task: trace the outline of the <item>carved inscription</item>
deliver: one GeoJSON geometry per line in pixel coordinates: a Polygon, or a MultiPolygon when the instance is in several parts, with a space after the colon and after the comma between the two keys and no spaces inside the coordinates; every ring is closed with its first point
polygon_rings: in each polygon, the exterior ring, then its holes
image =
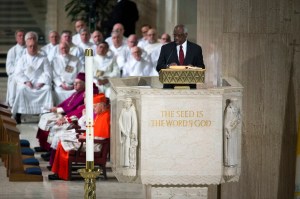
{"type": "Polygon", "coordinates": [[[161,110],[158,116],[158,119],[150,120],[150,126],[153,127],[204,127],[209,127],[212,125],[212,121],[205,118],[205,114],[204,111],[198,110],[200,111],[186,110],[161,110]]]}

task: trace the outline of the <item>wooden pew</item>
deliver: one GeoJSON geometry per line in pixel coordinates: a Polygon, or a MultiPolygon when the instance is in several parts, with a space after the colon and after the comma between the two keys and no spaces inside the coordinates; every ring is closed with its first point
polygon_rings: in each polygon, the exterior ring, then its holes
{"type": "Polygon", "coordinates": [[[7,175],[10,181],[43,181],[43,175],[26,174],[25,169],[30,168],[38,167],[40,166],[23,165],[23,161],[24,155],[21,154],[21,150],[19,134],[20,134],[19,130],[16,126],[17,124],[15,120],[11,117],[11,113],[9,109],[0,106],[0,142],[3,143],[14,146],[14,151],[10,151],[10,153],[0,154],[5,166],[7,170],[7,175]]]}
{"type": "MultiPolygon", "coordinates": [[[[16,127],[17,124],[15,120],[10,117],[4,115],[0,115],[0,141],[3,142],[8,142],[8,136],[3,125],[3,124],[7,123],[6,124],[16,127]]],[[[0,154],[2,156],[0,156],[2,161],[4,162],[4,165],[7,169],[8,159],[8,154],[0,154]]]]}
{"type": "Polygon", "coordinates": [[[11,110],[7,108],[1,107],[0,108],[0,115],[2,115],[10,117],[12,116],[11,110]]]}
{"type": "Polygon", "coordinates": [[[9,181],[43,181],[43,176],[41,175],[37,175],[29,174],[25,173],[24,168],[24,166],[22,160],[21,150],[19,136],[20,132],[17,128],[7,124],[3,124],[4,127],[8,136],[8,141],[11,143],[15,143],[17,146],[16,152],[9,155],[8,156],[8,163],[7,174],[9,178],[9,181]]]}
{"type": "Polygon", "coordinates": [[[9,105],[5,102],[0,102],[0,107],[2,107],[8,109],[9,107],[9,105]]]}

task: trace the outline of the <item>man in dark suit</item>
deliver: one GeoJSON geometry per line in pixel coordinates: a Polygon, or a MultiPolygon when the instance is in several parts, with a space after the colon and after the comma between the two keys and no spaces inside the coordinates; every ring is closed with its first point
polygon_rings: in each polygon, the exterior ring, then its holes
{"type": "Polygon", "coordinates": [[[139,14],[136,3],[132,1],[128,0],[118,0],[118,2],[114,8],[109,19],[106,24],[109,31],[111,31],[113,27],[116,23],[121,23],[124,27],[125,31],[123,36],[127,37],[132,34],[135,34],[135,25],[139,18],[139,14]]]}
{"type": "Polygon", "coordinates": [[[161,48],[160,54],[156,68],[158,72],[162,69],[164,69],[172,65],[189,65],[197,67],[200,67],[204,69],[205,67],[203,60],[202,50],[200,46],[187,40],[187,36],[188,36],[187,30],[184,25],[176,25],[173,32],[174,40],[174,41],[164,45],[161,48]],[[180,46],[182,46],[183,56],[184,56],[183,63],[180,63],[180,46]]]}
{"type": "MultiPolygon", "coordinates": [[[[165,69],[173,65],[187,65],[197,67],[205,68],[202,52],[202,48],[198,45],[187,40],[187,36],[188,36],[187,30],[184,25],[176,25],[173,32],[174,40],[174,41],[164,45],[161,48],[160,54],[156,68],[158,72],[162,69],[165,69]]],[[[164,88],[172,88],[175,86],[173,85],[166,85],[165,83],[164,88]]],[[[191,88],[195,88],[195,85],[191,85],[191,88]]]]}

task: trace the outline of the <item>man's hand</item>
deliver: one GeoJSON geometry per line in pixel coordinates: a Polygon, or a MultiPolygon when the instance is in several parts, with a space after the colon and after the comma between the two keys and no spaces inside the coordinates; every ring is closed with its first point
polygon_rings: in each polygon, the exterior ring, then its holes
{"type": "Polygon", "coordinates": [[[25,85],[32,89],[33,87],[32,83],[30,81],[26,81],[28,82],[25,82],[25,85]]]}
{"type": "Polygon", "coordinates": [[[56,124],[60,126],[64,124],[66,121],[64,117],[61,118],[56,121],[56,124]]]}
{"type": "Polygon", "coordinates": [[[43,83],[37,83],[36,85],[37,89],[43,88],[42,87],[46,84],[43,83]]]}
{"type": "Polygon", "coordinates": [[[61,87],[65,90],[72,90],[75,88],[72,86],[68,86],[64,81],[61,85],[61,87]]]}
{"type": "Polygon", "coordinates": [[[108,79],[99,79],[98,82],[99,85],[104,85],[108,83],[109,82],[108,79]]]}
{"type": "Polygon", "coordinates": [[[52,112],[56,113],[57,111],[57,107],[53,107],[49,110],[52,112]]]}

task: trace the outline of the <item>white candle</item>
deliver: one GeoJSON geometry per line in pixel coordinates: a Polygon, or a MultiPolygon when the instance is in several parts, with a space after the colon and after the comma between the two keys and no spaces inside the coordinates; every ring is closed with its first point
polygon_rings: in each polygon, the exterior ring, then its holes
{"type": "Polygon", "coordinates": [[[93,115],[94,117],[93,110],[93,50],[91,49],[86,49],[85,52],[85,90],[86,110],[86,161],[94,161],[94,130],[93,128],[94,124],[94,120],[93,115]]]}

